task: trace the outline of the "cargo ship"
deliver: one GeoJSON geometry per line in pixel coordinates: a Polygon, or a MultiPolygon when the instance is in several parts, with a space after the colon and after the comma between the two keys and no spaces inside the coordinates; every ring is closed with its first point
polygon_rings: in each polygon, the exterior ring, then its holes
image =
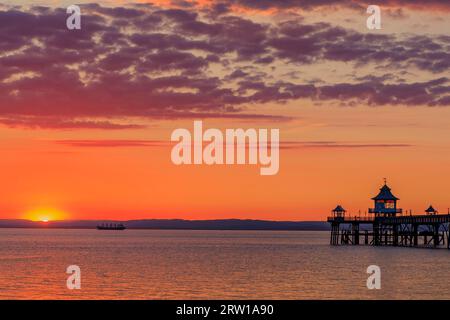
{"type": "Polygon", "coordinates": [[[105,224],[97,225],[97,229],[100,230],[124,230],[127,228],[124,225],[120,223],[121,224],[105,224]]]}

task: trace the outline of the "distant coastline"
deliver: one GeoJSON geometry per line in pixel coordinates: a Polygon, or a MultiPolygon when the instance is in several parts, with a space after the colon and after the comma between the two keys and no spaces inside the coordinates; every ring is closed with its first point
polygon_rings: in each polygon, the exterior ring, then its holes
{"type": "Polygon", "coordinates": [[[327,222],[317,221],[280,221],[258,220],[227,219],[215,220],[194,220],[172,219],[154,219],[132,220],[67,220],[43,222],[20,219],[2,219],[0,222],[0,228],[48,228],[71,229],[95,229],[97,225],[105,223],[122,223],[129,229],[145,229],[176,230],[293,230],[316,231],[329,231],[330,228],[327,222]]]}

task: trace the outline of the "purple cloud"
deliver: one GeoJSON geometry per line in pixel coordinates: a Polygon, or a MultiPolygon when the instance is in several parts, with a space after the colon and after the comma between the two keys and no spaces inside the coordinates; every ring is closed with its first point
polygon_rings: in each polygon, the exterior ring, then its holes
{"type": "MultiPolygon", "coordinates": [[[[226,7],[200,13],[188,6],[177,9],[164,9],[149,5],[111,8],[90,4],[83,6],[83,24],[81,30],[70,31],[65,28],[66,11],[60,8],[33,7],[0,10],[0,97],[0,123],[10,126],[25,126],[39,128],[83,128],[128,129],[143,127],[122,122],[128,117],[158,118],[217,117],[221,118],[266,119],[285,121],[291,118],[275,115],[247,113],[247,106],[262,103],[284,103],[290,100],[309,99],[317,103],[334,101],[340,104],[449,106],[449,79],[441,75],[450,69],[450,37],[442,35],[383,35],[365,34],[326,23],[307,24],[300,18],[293,17],[282,22],[263,23],[226,13],[226,7]],[[367,63],[389,69],[389,76],[379,77],[369,74],[331,83],[275,76],[271,71],[280,66],[295,68],[329,63],[346,63],[347,68],[354,70],[367,63]],[[435,76],[434,80],[407,81],[401,77],[406,68],[414,68],[435,76]]],[[[268,6],[269,2],[255,2],[247,1],[248,5],[268,6]]],[[[314,5],[309,0],[301,5],[314,5]]]]}

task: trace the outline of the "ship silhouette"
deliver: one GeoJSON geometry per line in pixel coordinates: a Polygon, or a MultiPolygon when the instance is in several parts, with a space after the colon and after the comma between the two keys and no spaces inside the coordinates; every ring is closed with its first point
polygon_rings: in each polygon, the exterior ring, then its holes
{"type": "Polygon", "coordinates": [[[122,223],[118,224],[108,224],[103,223],[103,224],[97,226],[96,228],[99,230],[125,230],[126,228],[122,223]]]}

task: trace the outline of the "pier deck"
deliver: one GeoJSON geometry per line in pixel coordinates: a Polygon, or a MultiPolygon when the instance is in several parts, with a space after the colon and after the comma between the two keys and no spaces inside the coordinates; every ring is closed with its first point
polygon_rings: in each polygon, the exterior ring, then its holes
{"type": "Polygon", "coordinates": [[[378,246],[386,245],[397,246],[432,247],[446,247],[450,249],[449,227],[450,221],[450,214],[436,214],[432,215],[407,215],[387,217],[386,216],[376,217],[345,216],[341,217],[328,217],[327,221],[331,224],[331,233],[330,244],[335,245],[358,245],[361,243],[378,246]],[[360,229],[361,225],[369,226],[369,229],[365,230],[360,229]],[[365,241],[360,241],[362,237],[365,241]]]}

